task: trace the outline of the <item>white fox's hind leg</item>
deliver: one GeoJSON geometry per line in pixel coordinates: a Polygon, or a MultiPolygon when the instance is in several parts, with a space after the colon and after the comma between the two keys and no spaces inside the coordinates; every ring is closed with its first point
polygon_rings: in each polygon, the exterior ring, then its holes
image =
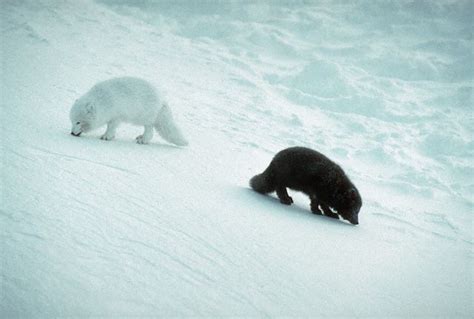
{"type": "Polygon", "coordinates": [[[117,129],[119,122],[115,121],[111,121],[107,123],[107,129],[106,131],[101,137],[102,140],[111,140],[115,138],[116,129],[117,129]]]}
{"type": "Polygon", "coordinates": [[[144,133],[136,138],[137,143],[140,144],[148,144],[151,140],[153,137],[153,125],[145,125],[144,128],[145,128],[144,133]]]}

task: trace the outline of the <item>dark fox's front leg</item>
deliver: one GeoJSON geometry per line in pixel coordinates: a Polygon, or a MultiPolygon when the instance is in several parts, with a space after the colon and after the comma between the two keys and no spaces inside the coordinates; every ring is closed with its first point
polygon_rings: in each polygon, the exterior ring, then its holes
{"type": "Polygon", "coordinates": [[[338,219],[339,218],[338,214],[332,212],[328,205],[318,200],[316,196],[311,196],[311,205],[310,203],[311,211],[315,214],[322,215],[323,212],[325,214],[324,215],[329,217],[338,219]]]}
{"type": "Polygon", "coordinates": [[[281,203],[286,205],[290,205],[293,203],[293,199],[288,195],[287,190],[285,186],[277,186],[276,191],[277,195],[280,200],[281,203]]]}
{"type": "Polygon", "coordinates": [[[323,210],[325,216],[331,217],[332,218],[339,219],[339,215],[331,211],[331,210],[327,204],[320,202],[321,209],[323,210]]]}

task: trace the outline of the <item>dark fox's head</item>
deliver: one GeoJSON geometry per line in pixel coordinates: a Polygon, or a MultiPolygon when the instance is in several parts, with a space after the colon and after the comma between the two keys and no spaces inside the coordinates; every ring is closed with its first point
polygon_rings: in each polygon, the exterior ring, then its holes
{"type": "Polygon", "coordinates": [[[357,189],[353,186],[343,190],[336,194],[335,199],[335,209],[343,219],[344,219],[355,225],[359,224],[358,220],[358,216],[360,209],[362,205],[362,200],[360,195],[357,189]]]}

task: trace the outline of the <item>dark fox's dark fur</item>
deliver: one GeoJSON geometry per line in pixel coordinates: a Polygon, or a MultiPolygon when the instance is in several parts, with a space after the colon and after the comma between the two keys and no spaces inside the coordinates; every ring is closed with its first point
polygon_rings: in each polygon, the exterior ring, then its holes
{"type": "Polygon", "coordinates": [[[353,224],[358,224],[358,214],[362,205],[362,201],[358,190],[345,174],[341,167],[319,152],[303,147],[293,147],[281,151],[277,153],[266,170],[262,173],[253,177],[250,181],[250,186],[257,192],[264,194],[275,191],[281,203],[290,205],[294,202],[287,192],[287,188],[303,192],[311,198],[311,209],[313,213],[318,214],[322,212],[329,217],[338,218],[338,214],[353,224]]]}

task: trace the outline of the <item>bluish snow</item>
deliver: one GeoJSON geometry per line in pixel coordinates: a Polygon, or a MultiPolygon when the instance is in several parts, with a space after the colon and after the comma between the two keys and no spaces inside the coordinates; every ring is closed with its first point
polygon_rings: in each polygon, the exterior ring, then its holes
{"type": "Polygon", "coordinates": [[[473,29],[473,1],[345,1],[251,2],[229,1],[3,1],[1,5],[1,195],[0,228],[2,232],[0,317],[110,316],[216,317],[231,316],[258,317],[473,317],[474,210],[473,29]],[[97,139],[105,129],[77,138],[71,137],[68,115],[72,102],[98,81],[125,75],[145,78],[166,92],[176,120],[191,144],[184,149],[167,144],[157,136],[146,146],[133,143],[142,128],[122,125],[112,143],[97,139]],[[248,189],[248,179],[263,170],[277,151],[296,144],[317,149],[341,164],[359,189],[364,201],[357,226],[311,214],[307,197],[293,193],[295,206],[282,206],[274,196],[261,196],[248,189]]]}

